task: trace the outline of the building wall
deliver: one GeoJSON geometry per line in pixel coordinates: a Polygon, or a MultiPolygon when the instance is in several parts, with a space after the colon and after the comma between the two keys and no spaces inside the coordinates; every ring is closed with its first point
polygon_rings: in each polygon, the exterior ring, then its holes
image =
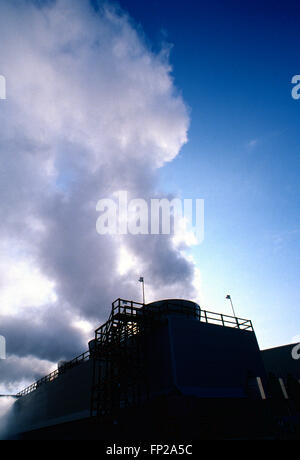
{"type": "Polygon", "coordinates": [[[233,397],[246,396],[247,391],[246,387],[251,377],[261,377],[265,382],[265,373],[257,341],[254,332],[194,321],[182,320],[178,318],[171,318],[171,327],[174,343],[174,351],[178,385],[186,392],[190,392],[200,397],[233,397]]]}
{"type": "Polygon", "coordinates": [[[167,391],[175,387],[185,394],[192,394],[199,397],[245,397],[247,393],[246,387],[250,377],[261,377],[265,383],[266,376],[258,344],[254,332],[205,323],[182,317],[169,317],[166,323],[157,330],[155,334],[149,340],[149,351],[150,357],[149,368],[151,388],[162,392],[167,391]]]}
{"type": "MultiPolygon", "coordinates": [[[[146,350],[144,362],[147,370],[151,397],[162,394],[169,394],[175,390],[185,395],[192,395],[205,398],[239,398],[247,396],[247,391],[246,387],[249,376],[265,378],[261,354],[255,336],[253,332],[204,323],[196,320],[178,316],[168,317],[146,336],[146,350]]],[[[16,431],[33,430],[46,426],[82,419],[90,416],[91,391],[93,367],[93,360],[78,364],[73,368],[68,370],[56,379],[46,384],[42,384],[36,391],[17,400],[14,405],[13,416],[16,431]]]]}
{"type": "Polygon", "coordinates": [[[288,345],[265,350],[261,351],[263,360],[267,373],[273,373],[277,377],[286,379],[289,374],[293,375],[295,378],[300,379],[300,359],[293,359],[292,355],[292,351],[296,346],[298,350],[297,344],[290,344],[288,345]]]}
{"type": "Polygon", "coordinates": [[[29,395],[24,396],[16,401],[13,407],[11,424],[15,426],[16,431],[21,431],[25,429],[28,431],[52,424],[61,423],[90,416],[91,383],[92,381],[92,361],[87,361],[79,364],[73,368],[68,370],[60,376],[51,382],[42,385],[29,395]]]}

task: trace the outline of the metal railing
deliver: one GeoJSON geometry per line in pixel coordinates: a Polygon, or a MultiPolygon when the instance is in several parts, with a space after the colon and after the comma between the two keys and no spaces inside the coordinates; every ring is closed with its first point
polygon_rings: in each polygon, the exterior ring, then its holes
{"type": "MultiPolygon", "coordinates": [[[[165,314],[172,311],[172,301],[169,302],[169,306],[163,306],[162,309],[158,308],[152,311],[146,309],[144,304],[136,302],[121,299],[117,299],[112,305],[112,310],[108,321],[101,326],[95,331],[96,339],[101,342],[109,342],[112,336],[113,319],[120,317],[127,317],[131,322],[128,327],[135,328],[134,324],[140,319],[153,315],[155,316],[161,313],[165,314]]],[[[198,309],[195,313],[195,318],[202,322],[244,330],[253,331],[253,326],[250,320],[198,309]]],[[[53,372],[34,383],[17,394],[18,397],[24,396],[30,394],[42,385],[56,379],[67,370],[81,363],[90,359],[90,352],[88,351],[61,366],[53,372]]],[[[179,311],[176,303],[176,312],[186,313],[187,315],[191,315],[191,308],[183,306],[179,311]]]]}
{"type": "Polygon", "coordinates": [[[112,305],[112,311],[108,322],[99,328],[98,328],[96,332],[101,331],[109,322],[114,315],[119,314],[130,315],[132,318],[137,317],[143,313],[146,316],[151,313],[154,315],[173,313],[178,313],[185,314],[188,316],[194,316],[194,318],[200,321],[212,324],[235,328],[243,330],[254,331],[251,320],[246,319],[223,314],[204,310],[196,309],[192,310],[190,306],[185,306],[184,304],[180,307],[177,303],[173,303],[172,300],[167,301],[160,307],[154,307],[151,311],[147,309],[147,305],[131,301],[121,299],[117,299],[112,305]]]}
{"type": "Polygon", "coordinates": [[[226,327],[237,328],[243,330],[254,331],[253,326],[251,320],[240,318],[213,312],[201,310],[201,321],[206,323],[220,325],[226,327]]]}
{"type": "Polygon", "coordinates": [[[17,394],[17,397],[28,395],[34,391],[42,385],[55,380],[67,370],[73,368],[79,364],[86,361],[90,360],[90,353],[91,352],[87,351],[70,361],[61,366],[53,372],[34,383],[17,394]]]}

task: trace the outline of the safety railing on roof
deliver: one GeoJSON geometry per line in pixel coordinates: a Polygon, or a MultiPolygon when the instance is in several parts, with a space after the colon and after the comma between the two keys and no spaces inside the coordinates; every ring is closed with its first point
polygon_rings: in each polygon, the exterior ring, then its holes
{"type": "Polygon", "coordinates": [[[61,375],[67,370],[73,368],[79,364],[90,359],[90,352],[88,351],[71,360],[72,361],[67,362],[51,373],[34,383],[17,394],[18,397],[27,395],[31,393],[41,386],[42,385],[52,381],[56,379],[61,375]]]}
{"type": "MultiPolygon", "coordinates": [[[[154,315],[160,313],[167,314],[168,312],[172,313],[174,304],[176,308],[174,312],[185,314],[190,317],[193,312],[194,317],[194,318],[207,323],[219,325],[226,327],[239,328],[237,329],[253,331],[253,326],[251,320],[246,319],[223,314],[194,308],[192,312],[191,307],[185,305],[179,306],[176,302],[175,304],[170,300],[164,303],[161,307],[152,307],[154,315]]],[[[112,310],[110,319],[117,313],[129,314],[132,317],[141,314],[141,308],[145,307],[145,313],[147,313],[147,305],[131,301],[121,299],[117,299],[112,305],[112,310]]],[[[103,327],[101,326],[98,330],[99,330],[103,327]]]]}
{"type": "Polygon", "coordinates": [[[244,319],[240,318],[213,312],[201,310],[201,321],[206,323],[219,325],[227,327],[237,328],[243,330],[253,331],[253,326],[251,320],[244,319]]]}
{"type": "MultiPolygon", "coordinates": [[[[110,333],[110,326],[115,315],[124,315],[129,317],[134,323],[134,317],[139,317],[142,313],[146,316],[148,316],[147,310],[142,308],[146,306],[140,303],[121,299],[117,299],[112,305],[112,310],[108,321],[96,330],[96,336],[97,338],[101,337],[107,340],[110,333]]],[[[244,330],[253,331],[253,326],[251,320],[231,316],[199,309],[199,314],[197,310],[195,318],[202,322],[244,330]]],[[[34,383],[17,394],[18,397],[28,395],[44,384],[53,381],[67,370],[72,368],[80,363],[90,359],[90,352],[88,351],[66,363],[50,374],[34,383]]],[[[190,308],[182,306],[182,312],[190,313],[190,308]]],[[[167,311],[166,309],[164,305],[163,311],[164,315],[167,311]]],[[[170,311],[172,311],[172,303],[170,300],[170,311]]],[[[159,307],[154,313],[159,313],[159,307]]]]}

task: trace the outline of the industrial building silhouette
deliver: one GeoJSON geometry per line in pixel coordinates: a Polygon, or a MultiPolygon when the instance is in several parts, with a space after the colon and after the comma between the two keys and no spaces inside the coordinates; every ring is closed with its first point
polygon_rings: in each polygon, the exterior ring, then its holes
{"type": "Polygon", "coordinates": [[[153,439],[221,439],[295,437],[299,436],[299,362],[291,359],[291,346],[261,352],[250,320],[204,311],[195,302],[174,299],[164,300],[145,305],[131,301],[119,299],[112,304],[111,313],[106,323],[96,329],[94,339],[89,342],[89,350],[72,361],[59,363],[57,370],[19,393],[12,410],[10,420],[12,436],[24,439],[130,439],[142,440],[153,439]]]}

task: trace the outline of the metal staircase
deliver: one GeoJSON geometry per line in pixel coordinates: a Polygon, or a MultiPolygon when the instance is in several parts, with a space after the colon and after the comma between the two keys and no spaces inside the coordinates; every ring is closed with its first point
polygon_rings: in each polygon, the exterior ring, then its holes
{"type": "Polygon", "coordinates": [[[146,359],[147,361],[145,342],[147,338],[146,332],[152,327],[154,320],[154,314],[150,311],[145,309],[143,304],[119,299],[112,304],[112,310],[108,321],[95,331],[95,340],[93,356],[93,377],[91,397],[91,416],[104,417],[113,415],[121,408],[137,406],[148,397],[148,391],[146,369],[146,359]]]}

